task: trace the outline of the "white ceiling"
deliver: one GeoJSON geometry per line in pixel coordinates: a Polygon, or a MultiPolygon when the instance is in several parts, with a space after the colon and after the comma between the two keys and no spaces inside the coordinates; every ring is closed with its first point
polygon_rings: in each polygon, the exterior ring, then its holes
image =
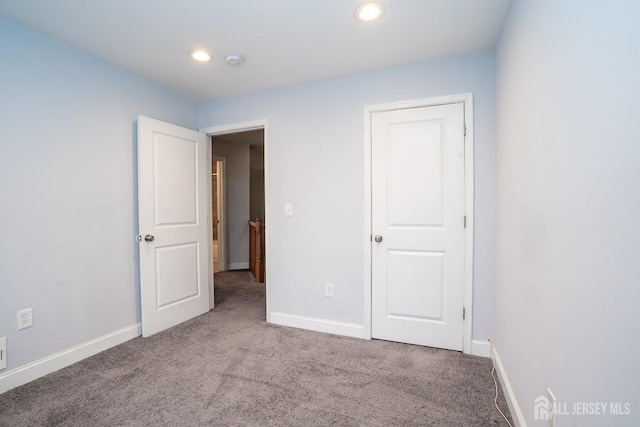
{"type": "Polygon", "coordinates": [[[204,100],[241,94],[273,87],[341,76],[450,56],[494,49],[511,0],[378,0],[387,10],[379,22],[365,24],[354,20],[354,11],[364,0],[28,0],[0,0],[0,14],[15,21],[196,100],[204,100]],[[196,63],[187,57],[187,51],[201,47],[213,53],[214,61],[204,64],[196,63]],[[225,64],[224,55],[229,52],[241,52],[247,59],[239,68],[225,64]]]}

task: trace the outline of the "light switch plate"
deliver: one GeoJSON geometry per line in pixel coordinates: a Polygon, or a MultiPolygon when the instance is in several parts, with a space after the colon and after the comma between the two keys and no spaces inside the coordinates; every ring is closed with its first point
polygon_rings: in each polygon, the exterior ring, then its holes
{"type": "Polygon", "coordinates": [[[328,297],[333,298],[334,296],[334,284],[328,283],[326,283],[325,286],[325,297],[328,297]]]}
{"type": "Polygon", "coordinates": [[[293,206],[292,202],[286,202],[285,205],[285,216],[293,216],[293,206]]]}

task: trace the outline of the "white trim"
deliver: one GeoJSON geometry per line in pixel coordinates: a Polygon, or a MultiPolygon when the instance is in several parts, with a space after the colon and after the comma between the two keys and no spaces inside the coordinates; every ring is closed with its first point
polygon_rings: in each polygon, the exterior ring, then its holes
{"type": "Polygon", "coordinates": [[[477,356],[488,358],[492,357],[491,356],[491,341],[487,340],[477,340],[473,339],[471,346],[471,354],[477,356]]]}
{"type": "MultiPolygon", "coordinates": [[[[212,164],[213,160],[212,151],[212,138],[208,135],[207,140],[206,157],[207,155],[207,174],[208,178],[206,186],[209,196],[210,203],[208,203],[208,215],[207,222],[209,241],[212,241],[213,231],[213,212],[211,199],[212,191],[211,179],[212,173],[212,164]]],[[[215,304],[214,287],[214,271],[213,248],[213,242],[211,245],[209,252],[210,254],[208,262],[209,266],[208,282],[209,292],[209,310],[213,309],[215,304]]]]}
{"type": "Polygon", "coordinates": [[[141,335],[141,323],[134,324],[110,333],[51,355],[36,361],[11,370],[0,375],[0,394],[32,381],[97,354],[110,348],[116,346],[141,335]]]}
{"type": "Polygon", "coordinates": [[[465,309],[466,316],[464,321],[463,348],[464,353],[472,353],[473,302],[473,268],[474,264],[473,260],[474,252],[474,196],[475,192],[474,187],[474,130],[473,107],[473,93],[468,93],[454,96],[458,99],[462,99],[464,103],[465,127],[465,212],[466,219],[465,238],[465,266],[464,289],[464,297],[463,302],[465,309]]]}
{"type": "Polygon", "coordinates": [[[271,323],[283,326],[293,327],[308,330],[345,336],[356,338],[365,338],[363,325],[329,320],[309,317],[289,314],[276,312],[271,312],[271,323]]]}
{"type": "MultiPolygon", "coordinates": [[[[208,142],[207,153],[208,175],[212,176],[212,169],[213,161],[220,162],[217,174],[217,195],[219,202],[217,207],[220,214],[218,217],[218,260],[221,272],[228,270],[226,263],[226,205],[225,184],[226,159],[212,154],[212,139],[209,135],[208,142]]],[[[210,269],[209,278],[209,310],[213,310],[215,305],[214,284],[214,278],[215,270],[213,256],[213,242],[212,244],[209,260],[210,269]]],[[[208,232],[209,236],[213,237],[213,210],[212,203],[209,203],[208,232]]],[[[209,179],[207,185],[210,202],[211,200],[212,190],[211,179],[209,179]]]]}
{"type": "MultiPolygon", "coordinates": [[[[270,323],[271,289],[271,260],[271,255],[270,232],[268,227],[270,223],[269,191],[270,187],[269,148],[269,140],[268,119],[262,119],[260,120],[250,121],[232,124],[201,128],[200,131],[211,136],[261,129],[264,130],[263,142],[264,156],[264,174],[265,196],[265,259],[265,279],[266,301],[266,321],[270,323]]],[[[239,264],[229,264],[229,269],[233,269],[235,265],[239,264]]],[[[245,267],[237,267],[243,269],[249,268],[248,262],[245,267]]]]}
{"type": "Polygon", "coordinates": [[[372,239],[372,146],[371,123],[371,115],[374,110],[370,107],[365,106],[364,117],[364,182],[365,186],[364,199],[364,257],[365,261],[364,266],[364,331],[366,339],[372,339],[372,239]]]}
{"type": "MultiPolygon", "coordinates": [[[[472,102],[473,93],[469,92],[470,93],[464,93],[435,97],[412,100],[408,100],[379,104],[365,106],[365,112],[380,112],[400,110],[405,109],[426,107],[430,106],[443,105],[464,102],[462,103],[472,102]]],[[[469,111],[465,106],[465,115],[469,111]]]]}
{"type": "Polygon", "coordinates": [[[372,206],[371,193],[372,189],[371,162],[371,115],[375,112],[390,111],[456,103],[463,103],[466,129],[465,144],[465,214],[467,218],[467,226],[465,230],[465,263],[463,304],[466,310],[466,315],[463,325],[463,353],[472,354],[473,296],[473,266],[474,182],[474,157],[473,148],[474,144],[473,121],[473,93],[464,93],[453,95],[365,106],[364,113],[365,117],[364,124],[364,200],[365,204],[364,219],[364,251],[365,255],[364,276],[364,325],[366,338],[371,339],[371,327],[372,281],[371,270],[372,266],[371,249],[372,206]]]}
{"type": "Polygon", "coordinates": [[[527,427],[526,421],[518,403],[516,397],[508,379],[507,375],[498,353],[495,343],[492,342],[491,347],[491,355],[499,381],[501,386],[513,420],[516,427],[527,427]]]}
{"type": "Polygon", "coordinates": [[[265,118],[261,120],[257,120],[238,123],[202,128],[198,130],[201,132],[213,136],[223,135],[225,134],[241,132],[253,130],[266,129],[268,122],[265,118]]]}
{"type": "Polygon", "coordinates": [[[250,266],[248,262],[243,262],[239,263],[233,263],[229,264],[229,270],[244,270],[249,269],[250,266]]]}
{"type": "Polygon", "coordinates": [[[226,223],[226,159],[222,157],[212,156],[212,161],[216,161],[221,163],[218,172],[218,179],[217,181],[218,185],[219,207],[218,205],[219,214],[218,218],[219,222],[218,227],[218,233],[219,263],[221,271],[225,271],[227,266],[226,248],[227,244],[226,223]]]}

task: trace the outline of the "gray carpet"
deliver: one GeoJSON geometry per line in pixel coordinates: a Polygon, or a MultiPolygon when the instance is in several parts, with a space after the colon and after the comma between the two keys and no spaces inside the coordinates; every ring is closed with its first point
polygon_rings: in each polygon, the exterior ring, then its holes
{"type": "MultiPolygon", "coordinates": [[[[40,379],[0,395],[0,426],[358,426],[484,426],[507,425],[493,405],[494,385],[490,375],[491,363],[489,359],[448,351],[375,340],[369,341],[270,325],[265,322],[264,286],[253,282],[248,272],[216,273],[216,310],[149,338],[137,338],[40,379]]],[[[506,412],[505,399],[500,395],[499,406],[506,412]]]]}

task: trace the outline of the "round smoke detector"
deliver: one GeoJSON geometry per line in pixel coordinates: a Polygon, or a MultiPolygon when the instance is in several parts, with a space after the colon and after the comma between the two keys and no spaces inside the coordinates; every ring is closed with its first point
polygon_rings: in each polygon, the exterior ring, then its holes
{"type": "Polygon", "coordinates": [[[226,55],[226,63],[233,66],[237,66],[243,63],[244,59],[244,55],[237,53],[230,53],[226,55]]]}

